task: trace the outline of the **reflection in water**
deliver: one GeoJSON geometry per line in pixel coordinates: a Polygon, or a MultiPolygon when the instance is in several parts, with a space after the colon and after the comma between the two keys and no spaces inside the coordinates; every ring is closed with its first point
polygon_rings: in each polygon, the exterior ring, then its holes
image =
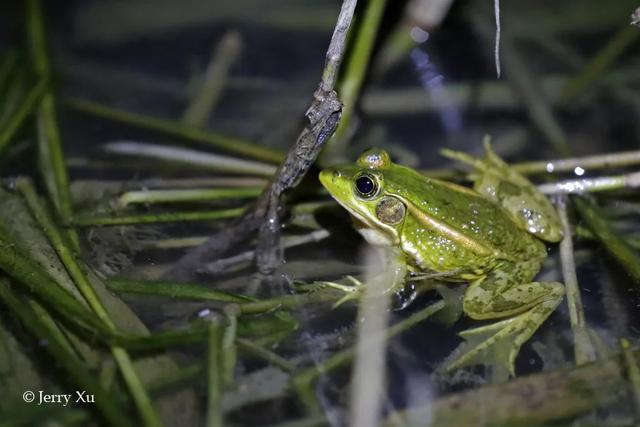
{"type": "Polygon", "coordinates": [[[456,108],[453,100],[448,94],[444,88],[443,82],[444,78],[438,71],[434,63],[430,61],[429,55],[418,47],[411,50],[410,56],[415,68],[419,75],[419,79],[424,90],[433,98],[434,104],[443,106],[440,111],[440,119],[447,133],[454,133],[459,132],[462,128],[462,119],[459,110],[456,108]]]}

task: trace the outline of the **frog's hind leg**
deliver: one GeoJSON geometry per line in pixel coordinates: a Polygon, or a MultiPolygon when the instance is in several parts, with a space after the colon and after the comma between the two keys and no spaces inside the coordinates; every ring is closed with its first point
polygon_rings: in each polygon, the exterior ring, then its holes
{"type": "Polygon", "coordinates": [[[466,314],[476,320],[488,319],[507,318],[498,322],[465,331],[459,334],[470,344],[470,348],[445,368],[450,371],[464,366],[483,363],[488,364],[498,364],[506,367],[511,375],[515,377],[514,362],[520,348],[535,332],[561,302],[564,294],[564,285],[556,282],[534,282],[516,285],[505,283],[500,284],[500,278],[495,276],[479,280],[470,285],[465,294],[463,306],[466,314]]]}

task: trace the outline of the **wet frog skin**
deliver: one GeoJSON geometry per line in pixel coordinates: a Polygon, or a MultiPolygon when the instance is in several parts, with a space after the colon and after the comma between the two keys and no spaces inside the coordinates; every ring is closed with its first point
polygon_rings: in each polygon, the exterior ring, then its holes
{"type": "Polygon", "coordinates": [[[463,312],[471,318],[479,320],[501,319],[495,323],[465,331],[459,334],[470,343],[470,349],[447,366],[449,370],[480,363],[502,364],[514,376],[514,362],[519,350],[561,302],[564,294],[564,285],[556,282],[533,282],[546,256],[546,247],[542,240],[556,242],[563,239],[559,219],[553,206],[526,178],[514,171],[493,152],[487,142],[485,159],[476,159],[461,153],[449,151],[443,154],[474,166],[474,190],[451,183],[426,177],[414,170],[392,163],[385,150],[373,149],[365,151],[355,164],[329,168],[320,172],[320,181],[329,192],[353,217],[355,226],[370,244],[390,247],[400,265],[405,266],[395,283],[390,284],[391,292],[401,289],[406,279],[405,270],[414,273],[429,272],[446,273],[446,281],[469,282],[463,298],[463,312]]]}

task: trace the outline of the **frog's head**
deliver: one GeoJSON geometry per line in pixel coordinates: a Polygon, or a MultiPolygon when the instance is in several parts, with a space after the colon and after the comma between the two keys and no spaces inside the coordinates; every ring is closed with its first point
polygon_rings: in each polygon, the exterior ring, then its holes
{"type": "Polygon", "coordinates": [[[377,243],[392,244],[399,241],[399,230],[406,214],[406,207],[399,199],[390,195],[386,191],[388,181],[385,177],[392,168],[397,167],[391,161],[386,151],[380,149],[372,148],[363,152],[355,164],[333,167],[322,170],[319,176],[320,181],[334,199],[340,203],[357,221],[360,230],[370,242],[377,243]],[[375,231],[377,239],[371,239],[365,233],[375,231]],[[380,237],[384,238],[384,242],[380,241],[380,237]]]}

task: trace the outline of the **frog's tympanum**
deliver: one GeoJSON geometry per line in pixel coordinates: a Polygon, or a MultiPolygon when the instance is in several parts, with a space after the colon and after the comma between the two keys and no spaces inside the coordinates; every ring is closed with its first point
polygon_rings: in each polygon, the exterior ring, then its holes
{"type": "MultiPolygon", "coordinates": [[[[392,163],[385,150],[369,149],[360,156],[356,164],[329,168],[320,172],[320,181],[333,197],[352,215],[356,227],[370,244],[389,246],[411,275],[428,272],[445,273],[444,280],[452,282],[470,282],[463,297],[463,312],[473,320],[502,319],[497,322],[462,332],[460,336],[476,344],[449,365],[450,370],[487,361],[488,353],[493,362],[502,364],[514,376],[514,361],[519,350],[561,302],[565,289],[560,282],[532,282],[546,256],[545,241],[556,242],[562,239],[560,221],[552,205],[527,179],[512,169],[493,152],[487,142],[485,159],[475,159],[457,151],[444,154],[474,166],[474,190],[450,182],[429,178],[412,169],[392,163]]],[[[390,291],[399,291],[407,278],[404,274],[401,279],[390,285],[390,291]]]]}

